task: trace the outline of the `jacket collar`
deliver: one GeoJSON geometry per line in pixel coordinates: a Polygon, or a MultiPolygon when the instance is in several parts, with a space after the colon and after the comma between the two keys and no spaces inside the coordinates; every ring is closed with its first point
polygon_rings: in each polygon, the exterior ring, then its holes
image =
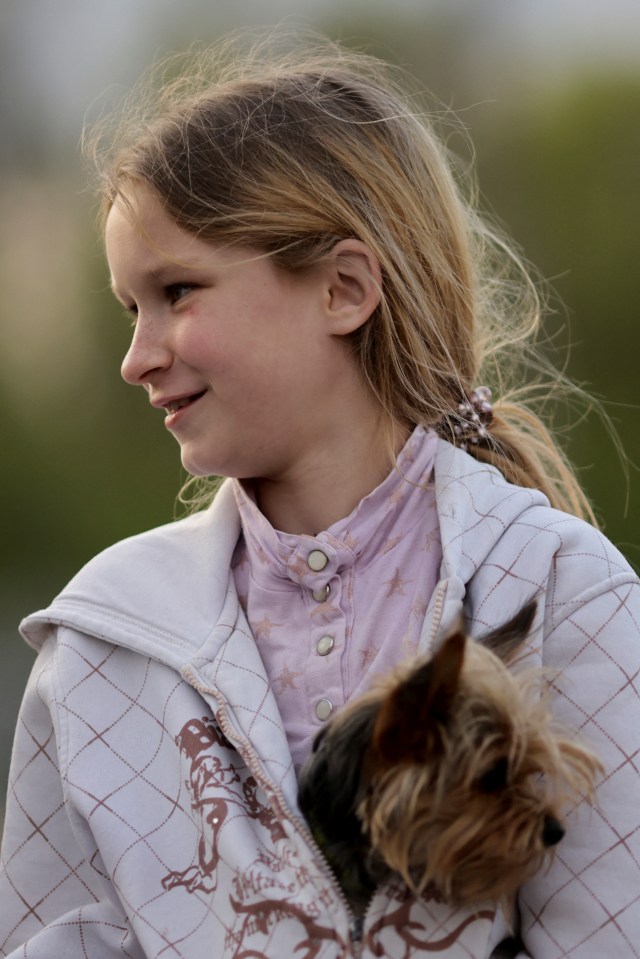
{"type": "MultiPolygon", "coordinates": [[[[38,649],[55,626],[66,626],[142,652],[179,669],[205,646],[212,650],[218,632],[221,642],[233,626],[229,619],[230,564],[241,526],[231,482],[224,483],[208,510],[125,540],[107,549],[86,564],[48,608],[27,617],[20,626],[23,637],[38,649]]],[[[513,520],[530,506],[548,503],[540,492],[509,485],[497,470],[478,461],[445,441],[439,441],[434,470],[443,555],[442,579],[448,583],[448,620],[464,594],[465,586],[513,520]]]]}
{"type": "Polygon", "coordinates": [[[443,575],[455,576],[466,584],[482,564],[510,525],[526,510],[534,506],[549,506],[548,498],[539,491],[509,484],[497,469],[479,461],[445,441],[440,440],[435,463],[435,487],[443,553],[443,575]]]}

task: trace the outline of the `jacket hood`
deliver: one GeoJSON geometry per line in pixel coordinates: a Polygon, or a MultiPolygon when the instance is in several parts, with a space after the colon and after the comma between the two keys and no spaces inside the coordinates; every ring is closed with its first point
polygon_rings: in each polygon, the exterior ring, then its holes
{"type": "MultiPolygon", "coordinates": [[[[38,650],[55,626],[67,626],[123,646],[129,646],[179,669],[205,645],[210,645],[213,632],[222,628],[227,635],[234,624],[220,621],[234,616],[228,602],[231,558],[240,532],[240,521],[231,483],[224,483],[210,507],[200,513],[124,540],[102,552],[81,569],[48,608],[27,617],[19,627],[25,640],[38,650]]],[[[480,462],[445,441],[439,441],[434,471],[443,555],[441,578],[447,582],[448,605],[462,599],[466,584],[512,522],[527,509],[549,503],[540,492],[510,485],[496,469],[480,462]]]]}

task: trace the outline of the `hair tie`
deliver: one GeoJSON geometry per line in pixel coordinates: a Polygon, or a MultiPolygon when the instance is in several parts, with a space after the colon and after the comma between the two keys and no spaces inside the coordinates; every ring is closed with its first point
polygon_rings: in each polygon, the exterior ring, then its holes
{"type": "Polygon", "coordinates": [[[441,420],[437,430],[440,434],[453,441],[455,445],[468,452],[468,446],[477,446],[489,439],[488,428],[493,420],[492,391],[488,386],[479,386],[473,390],[465,400],[459,403],[455,411],[447,415],[441,420]]]}

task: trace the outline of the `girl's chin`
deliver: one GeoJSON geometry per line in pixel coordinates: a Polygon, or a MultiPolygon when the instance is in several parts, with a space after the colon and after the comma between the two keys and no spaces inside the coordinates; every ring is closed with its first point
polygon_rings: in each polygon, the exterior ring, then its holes
{"type": "Polygon", "coordinates": [[[194,478],[229,477],[235,475],[228,465],[223,463],[220,457],[213,457],[209,455],[198,455],[191,451],[183,448],[181,452],[181,460],[183,468],[194,478]]]}
{"type": "Polygon", "coordinates": [[[226,476],[227,474],[221,472],[221,471],[214,468],[208,468],[200,466],[194,466],[182,460],[182,465],[185,470],[190,476],[190,477],[195,479],[199,478],[204,479],[213,477],[226,476]]]}
{"type": "Polygon", "coordinates": [[[195,478],[219,477],[228,478],[235,478],[243,480],[257,478],[272,478],[281,474],[277,464],[274,464],[272,456],[264,455],[247,456],[245,448],[237,449],[236,444],[217,442],[214,456],[211,449],[192,442],[185,441],[181,445],[181,463],[185,471],[195,478]]]}
{"type": "Polygon", "coordinates": [[[181,450],[181,461],[183,469],[194,478],[203,478],[216,475],[220,475],[215,469],[209,458],[195,455],[193,452],[183,447],[181,450]]]}

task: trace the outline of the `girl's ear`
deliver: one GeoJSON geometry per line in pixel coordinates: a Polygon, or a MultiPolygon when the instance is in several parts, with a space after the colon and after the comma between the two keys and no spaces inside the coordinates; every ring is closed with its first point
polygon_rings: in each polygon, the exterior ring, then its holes
{"type": "Polygon", "coordinates": [[[380,302],[382,278],[380,264],[368,246],[360,240],[349,238],[338,242],[333,248],[326,263],[325,279],[326,283],[326,307],[330,333],[334,335],[347,335],[362,326],[370,317],[380,302]]]}

